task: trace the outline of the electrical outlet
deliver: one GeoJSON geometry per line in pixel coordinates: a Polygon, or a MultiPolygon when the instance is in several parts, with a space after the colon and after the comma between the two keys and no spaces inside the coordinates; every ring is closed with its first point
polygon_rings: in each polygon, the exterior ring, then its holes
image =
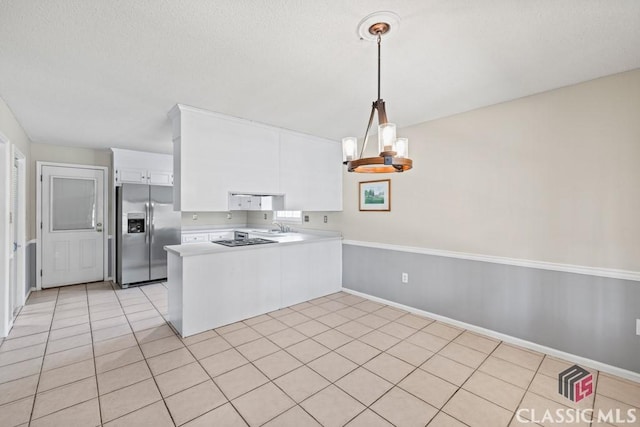
{"type": "Polygon", "coordinates": [[[304,217],[304,222],[309,222],[309,217],[310,216],[306,215],[304,217]]]}
{"type": "Polygon", "coordinates": [[[232,213],[228,212],[230,213],[227,213],[227,219],[230,219],[228,220],[232,219],[232,213]]]}
{"type": "Polygon", "coordinates": [[[198,220],[198,215],[194,213],[192,216],[192,220],[198,220]]]}
{"type": "Polygon", "coordinates": [[[264,216],[264,220],[267,220],[267,215],[265,212],[264,216]]]}
{"type": "Polygon", "coordinates": [[[324,217],[324,223],[328,223],[328,217],[326,214],[324,217]]]}
{"type": "Polygon", "coordinates": [[[640,336],[640,319],[636,319],[636,334],[640,336]]]}
{"type": "Polygon", "coordinates": [[[409,281],[409,277],[408,273],[404,273],[404,271],[401,276],[401,279],[402,283],[407,284],[409,281]]]}

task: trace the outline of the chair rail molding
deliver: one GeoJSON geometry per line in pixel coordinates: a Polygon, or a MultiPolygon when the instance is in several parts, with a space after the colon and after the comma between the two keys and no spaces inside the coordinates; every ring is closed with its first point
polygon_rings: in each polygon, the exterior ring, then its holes
{"type": "Polygon", "coordinates": [[[513,258],[489,255],[460,252],[429,248],[405,246],[392,244],[373,242],[350,240],[344,240],[343,245],[349,245],[420,254],[462,259],[508,265],[571,273],[602,277],[635,281],[640,282],[640,271],[635,271],[605,268],[592,267],[568,264],[513,258]]]}

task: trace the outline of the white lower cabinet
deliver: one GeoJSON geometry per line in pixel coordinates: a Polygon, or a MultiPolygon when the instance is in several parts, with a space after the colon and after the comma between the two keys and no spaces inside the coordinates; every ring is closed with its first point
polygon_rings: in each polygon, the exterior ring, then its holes
{"type": "Polygon", "coordinates": [[[278,247],[253,250],[242,250],[242,253],[229,251],[208,255],[181,257],[169,251],[168,255],[169,319],[184,337],[278,309],[280,305],[280,252],[278,247]]]}
{"type": "Polygon", "coordinates": [[[188,234],[183,234],[181,240],[183,244],[188,243],[200,243],[208,241],[208,234],[206,233],[190,233],[188,234]]]}
{"type": "Polygon", "coordinates": [[[174,252],[168,250],[168,298],[169,320],[184,337],[262,314],[318,297],[340,291],[341,285],[342,243],[340,239],[285,245],[264,245],[254,248],[246,248],[206,254],[182,257],[174,252]]]}
{"type": "Polygon", "coordinates": [[[283,246],[281,258],[281,306],[285,307],[339,291],[341,287],[342,244],[340,240],[307,243],[298,245],[283,246]]]}
{"type": "Polygon", "coordinates": [[[208,234],[208,239],[209,241],[222,240],[226,240],[233,239],[234,237],[234,231],[232,230],[227,230],[223,231],[219,231],[211,233],[208,234]]]}
{"type": "Polygon", "coordinates": [[[234,230],[221,230],[198,232],[193,232],[183,233],[181,237],[181,241],[183,244],[188,243],[196,243],[209,242],[219,240],[233,239],[234,235],[234,230]]]}

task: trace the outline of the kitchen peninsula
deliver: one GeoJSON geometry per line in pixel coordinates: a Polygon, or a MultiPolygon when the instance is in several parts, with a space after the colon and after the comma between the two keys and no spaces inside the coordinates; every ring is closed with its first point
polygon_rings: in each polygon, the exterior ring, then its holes
{"type": "Polygon", "coordinates": [[[250,237],[268,238],[276,243],[238,247],[229,247],[210,242],[165,246],[168,256],[168,298],[169,320],[181,335],[185,337],[335,292],[341,289],[342,239],[339,233],[295,233],[269,234],[249,230],[250,237]]]}

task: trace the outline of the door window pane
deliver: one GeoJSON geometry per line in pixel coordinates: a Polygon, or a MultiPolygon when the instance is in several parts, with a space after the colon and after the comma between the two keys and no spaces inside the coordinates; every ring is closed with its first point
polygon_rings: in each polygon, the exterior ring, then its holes
{"type": "Polygon", "coordinates": [[[96,181],[93,179],[81,179],[52,177],[51,205],[51,217],[52,231],[78,230],[91,229],[95,228],[96,214],[96,181]]]}

